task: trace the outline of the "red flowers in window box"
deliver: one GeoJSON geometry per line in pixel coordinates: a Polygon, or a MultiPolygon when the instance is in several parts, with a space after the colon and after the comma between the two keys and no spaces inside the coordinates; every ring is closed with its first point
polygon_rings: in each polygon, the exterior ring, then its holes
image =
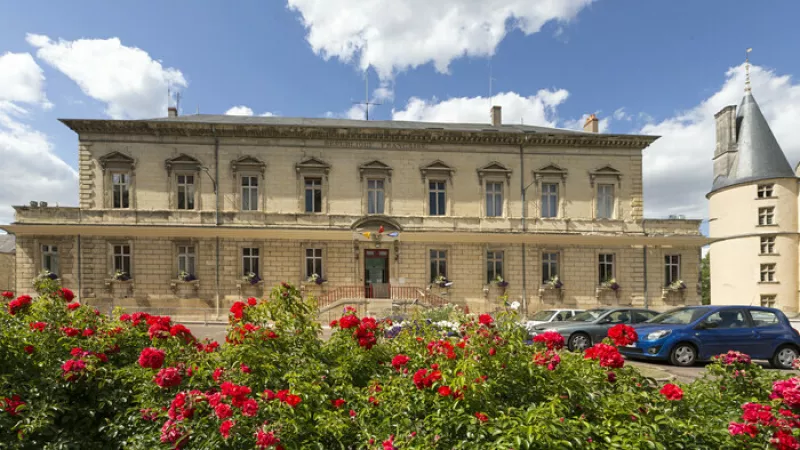
{"type": "Polygon", "coordinates": [[[623,324],[618,324],[608,330],[608,336],[616,346],[626,346],[634,344],[638,339],[638,335],[633,327],[623,324]]]}

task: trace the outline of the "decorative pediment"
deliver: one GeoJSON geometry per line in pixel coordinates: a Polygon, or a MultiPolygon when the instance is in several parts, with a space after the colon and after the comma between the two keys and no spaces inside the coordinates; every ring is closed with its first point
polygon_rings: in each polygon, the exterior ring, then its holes
{"type": "Polygon", "coordinates": [[[431,163],[420,168],[423,177],[438,176],[444,176],[450,178],[455,171],[455,169],[440,160],[436,160],[431,163]]]}
{"type": "Polygon", "coordinates": [[[611,178],[616,179],[618,183],[622,176],[621,172],[610,165],[605,165],[595,170],[589,172],[590,181],[593,185],[597,178],[611,178]]]}
{"type": "Polygon", "coordinates": [[[258,172],[263,175],[266,165],[264,162],[252,156],[246,155],[231,162],[231,168],[233,172],[258,172]]]}
{"type": "Polygon", "coordinates": [[[120,152],[114,151],[100,157],[98,161],[104,171],[108,169],[112,169],[133,170],[135,167],[135,159],[120,152]]]}
{"type": "Polygon", "coordinates": [[[330,165],[325,162],[313,157],[311,157],[306,159],[301,162],[296,164],[296,171],[299,173],[305,171],[317,172],[321,172],[327,175],[330,169],[330,165]]]}
{"type": "Polygon", "coordinates": [[[533,171],[534,178],[553,177],[557,177],[562,179],[566,178],[568,172],[567,169],[561,167],[553,163],[551,163],[533,171]]]}
{"type": "Polygon", "coordinates": [[[386,164],[382,162],[377,160],[373,160],[373,161],[363,164],[358,167],[360,176],[363,180],[364,175],[380,175],[385,176],[390,178],[392,174],[392,168],[386,164]]]}
{"type": "Polygon", "coordinates": [[[402,231],[401,225],[391,217],[378,215],[368,215],[357,220],[351,225],[351,229],[355,231],[376,231],[383,227],[385,234],[394,231],[402,231]]]}
{"type": "Polygon", "coordinates": [[[510,180],[512,170],[508,168],[499,162],[494,161],[481,168],[477,169],[477,172],[480,180],[482,180],[486,177],[504,177],[508,180],[510,180]]]}
{"type": "Polygon", "coordinates": [[[188,171],[199,171],[202,165],[200,161],[188,155],[184,154],[180,154],[174,158],[168,159],[165,162],[166,171],[171,172],[175,170],[188,171]]]}

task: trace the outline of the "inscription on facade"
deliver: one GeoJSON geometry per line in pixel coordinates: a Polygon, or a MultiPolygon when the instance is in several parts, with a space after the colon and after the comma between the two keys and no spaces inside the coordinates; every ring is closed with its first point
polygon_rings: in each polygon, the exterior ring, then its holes
{"type": "Polygon", "coordinates": [[[335,140],[324,140],[324,147],[353,148],[368,148],[408,150],[422,150],[427,149],[427,145],[420,143],[394,142],[359,141],[335,140]]]}

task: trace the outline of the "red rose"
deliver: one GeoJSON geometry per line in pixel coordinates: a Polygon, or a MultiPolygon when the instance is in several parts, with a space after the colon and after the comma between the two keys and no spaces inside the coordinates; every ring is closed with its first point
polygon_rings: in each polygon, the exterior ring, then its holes
{"type": "Polygon", "coordinates": [[[228,439],[231,429],[235,424],[235,422],[230,420],[225,420],[220,426],[220,430],[219,428],[220,433],[224,439],[228,439]]]}
{"type": "Polygon", "coordinates": [[[62,327],[61,330],[66,336],[71,337],[75,337],[81,334],[81,330],[70,327],[62,327]]]}
{"type": "Polygon", "coordinates": [[[139,365],[144,368],[159,369],[163,366],[164,361],[165,357],[165,351],[156,348],[150,347],[142,350],[142,351],[138,360],[139,365]]]}
{"type": "Polygon", "coordinates": [[[74,302],[66,305],[68,310],[73,310],[77,309],[81,306],[80,303],[76,302],[74,302]]]}
{"type": "Polygon", "coordinates": [[[189,343],[195,341],[195,337],[192,334],[189,328],[188,328],[182,324],[174,324],[169,330],[170,336],[182,338],[184,342],[189,343]]]}
{"type": "Polygon", "coordinates": [[[14,293],[10,291],[4,291],[0,296],[1,296],[6,299],[9,300],[14,297],[14,293]]]}
{"type": "Polygon", "coordinates": [[[265,432],[261,429],[259,429],[256,434],[256,442],[257,448],[262,449],[268,449],[269,447],[276,446],[281,441],[275,436],[273,431],[265,432]]]}
{"type": "Polygon", "coordinates": [[[758,429],[755,425],[742,423],[730,422],[728,429],[729,433],[734,436],[743,434],[747,434],[751,437],[756,437],[758,433],[758,429]]]}
{"type": "Polygon", "coordinates": [[[450,396],[452,392],[450,387],[448,386],[442,386],[438,388],[438,394],[441,396],[446,397],[450,396]]]}
{"type": "Polygon", "coordinates": [[[3,405],[3,410],[7,412],[12,416],[20,414],[17,410],[19,407],[26,404],[26,402],[22,401],[20,396],[15,394],[10,398],[4,398],[0,405],[3,405]]]}
{"type": "Polygon", "coordinates": [[[227,419],[233,415],[233,411],[230,405],[223,403],[219,403],[214,409],[216,416],[220,419],[227,419]]]}
{"type": "Polygon", "coordinates": [[[340,399],[335,399],[331,400],[332,406],[336,409],[338,409],[346,403],[347,402],[343,399],[339,398],[340,399]]]}
{"type": "Polygon", "coordinates": [[[633,327],[623,324],[618,324],[608,330],[608,337],[612,339],[615,346],[626,346],[634,344],[638,339],[638,335],[633,327]]]}
{"type": "Polygon", "coordinates": [[[235,320],[239,320],[242,319],[244,310],[247,306],[244,302],[238,301],[234,303],[230,309],[230,313],[233,315],[235,320]]]}
{"type": "Polygon", "coordinates": [[[58,296],[60,297],[67,302],[71,302],[74,298],[75,296],[73,292],[69,289],[65,288],[60,288],[57,292],[58,296]]]}
{"type": "Polygon", "coordinates": [[[29,324],[31,330],[36,330],[34,331],[42,332],[46,329],[47,325],[47,323],[43,322],[33,322],[29,324]]]}
{"type": "Polygon", "coordinates": [[[62,366],[62,376],[68,381],[73,381],[77,379],[86,368],[86,363],[82,360],[79,359],[75,360],[67,360],[62,366]]]}
{"type": "Polygon", "coordinates": [[[256,400],[252,399],[248,399],[244,401],[241,407],[243,415],[250,417],[254,417],[257,413],[258,409],[258,404],[256,400]]]}
{"type": "Polygon", "coordinates": [[[257,304],[257,299],[253,297],[249,297],[247,300],[248,305],[251,306],[256,306],[257,304]]]}
{"type": "Polygon", "coordinates": [[[770,442],[777,450],[796,450],[800,449],[800,443],[793,435],[791,431],[781,429],[774,433],[772,439],[771,437],[770,442]]]}
{"type": "Polygon", "coordinates": [[[154,382],[161,388],[168,388],[176,386],[181,384],[182,378],[179,369],[172,367],[164,368],[159,371],[154,378],[154,382]]]}
{"type": "Polygon", "coordinates": [[[615,373],[613,372],[608,372],[607,376],[608,382],[613,383],[615,383],[617,379],[617,377],[615,373]]]}
{"type": "Polygon", "coordinates": [[[480,412],[477,412],[473,415],[481,422],[486,422],[489,420],[488,416],[480,412]]]}
{"type": "Polygon", "coordinates": [[[302,400],[300,396],[292,394],[287,394],[280,400],[293,408],[294,408],[299,404],[300,404],[302,400]]]}
{"type": "Polygon", "coordinates": [[[251,373],[251,370],[248,366],[243,363],[241,363],[240,366],[240,370],[244,373],[251,373]]]}
{"type": "Polygon", "coordinates": [[[563,348],[565,344],[565,340],[563,336],[559,333],[555,331],[546,331],[546,332],[536,335],[533,339],[534,342],[539,343],[544,343],[548,350],[557,350],[563,348]]]}
{"type": "Polygon", "coordinates": [[[494,319],[488,314],[483,314],[479,315],[479,320],[480,324],[487,326],[491,326],[491,325],[494,321],[494,319]]]}
{"type": "Polygon", "coordinates": [[[93,329],[89,328],[88,328],[84,330],[83,329],[82,336],[87,337],[89,337],[95,334],[95,332],[93,329]]]}
{"type": "Polygon", "coordinates": [[[349,412],[349,414],[351,418],[355,418],[357,415],[356,411],[352,409],[349,412]]]}
{"type": "Polygon", "coordinates": [[[32,298],[27,295],[22,295],[16,299],[9,302],[8,306],[9,314],[14,315],[27,307],[31,304],[32,298]]]}
{"type": "Polygon", "coordinates": [[[496,354],[496,350],[493,346],[492,348],[490,348],[488,353],[490,356],[494,356],[496,354]]]}
{"type": "Polygon", "coordinates": [[[624,366],[624,360],[616,347],[607,344],[599,343],[588,349],[585,352],[584,358],[587,359],[599,360],[601,367],[610,368],[620,368],[624,366]]]}
{"type": "Polygon", "coordinates": [[[338,324],[338,321],[334,319],[329,324],[329,325],[331,328],[335,328],[338,324]]]}
{"type": "Polygon", "coordinates": [[[24,347],[24,351],[29,354],[30,354],[34,353],[35,349],[34,346],[30,345],[28,345],[24,347]]]}
{"type": "Polygon", "coordinates": [[[360,319],[354,315],[345,315],[340,318],[339,323],[339,327],[343,329],[348,329],[356,327],[361,323],[360,319]]]}
{"type": "Polygon", "coordinates": [[[683,392],[679,386],[669,383],[660,390],[660,393],[665,396],[667,400],[676,401],[681,400],[683,396],[683,392]]]}
{"type": "Polygon", "coordinates": [[[398,354],[392,359],[391,364],[394,368],[398,371],[410,361],[410,358],[406,355],[402,354],[398,354]]]}
{"type": "Polygon", "coordinates": [[[548,370],[552,371],[555,370],[561,361],[560,357],[554,350],[548,350],[543,353],[538,352],[534,354],[533,362],[537,365],[542,366],[546,366],[548,370]]]}

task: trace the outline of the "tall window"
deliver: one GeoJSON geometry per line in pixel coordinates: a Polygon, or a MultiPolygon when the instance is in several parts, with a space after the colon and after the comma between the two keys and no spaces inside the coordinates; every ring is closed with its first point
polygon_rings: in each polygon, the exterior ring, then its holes
{"type": "Polygon", "coordinates": [[[553,277],[559,276],[559,254],[554,252],[546,252],[542,254],[542,284],[549,282],[553,277]]]}
{"type": "Polygon", "coordinates": [[[760,237],[760,246],[762,254],[773,254],[775,245],[775,236],[770,236],[768,237],[760,237]]]}
{"type": "Polygon", "coordinates": [[[112,207],[121,209],[125,208],[129,208],[130,184],[130,175],[126,173],[112,173],[112,207]]]}
{"type": "Polygon", "coordinates": [[[429,214],[432,216],[442,216],[446,214],[446,181],[429,181],[429,214]]]}
{"type": "Polygon", "coordinates": [[[758,209],[759,219],[759,225],[770,225],[774,224],[774,207],[764,207],[758,209]]]}
{"type": "Polygon", "coordinates": [[[250,272],[260,277],[260,265],[259,248],[242,248],[242,259],[243,275],[247,276],[250,272]]]}
{"type": "Polygon", "coordinates": [[[776,281],[775,276],[775,269],[776,265],[774,264],[760,264],[760,282],[772,282],[776,281]]]}
{"type": "Polygon", "coordinates": [[[431,282],[435,281],[438,276],[447,277],[447,254],[446,250],[430,250],[430,278],[431,282]]]}
{"type": "Polygon", "coordinates": [[[323,274],[323,262],[322,249],[316,248],[306,249],[305,259],[306,261],[306,277],[310,277],[315,274],[322,278],[323,274]]]}
{"type": "Polygon", "coordinates": [[[764,307],[768,307],[772,308],[775,307],[776,300],[776,296],[774,295],[761,295],[760,300],[761,306],[764,307]]]}
{"type": "Polygon", "coordinates": [[[310,213],[318,213],[322,211],[322,178],[305,178],[305,212],[310,213]]]}
{"type": "Polygon", "coordinates": [[[241,176],[241,196],[242,202],[241,207],[242,211],[253,211],[258,210],[258,176],[241,176]]]}
{"type": "Polygon", "coordinates": [[[59,266],[58,247],[55,245],[42,245],[42,269],[54,274],[59,275],[59,266]]]}
{"type": "Polygon", "coordinates": [[[130,276],[131,274],[131,252],[130,245],[113,245],[113,268],[115,273],[118,272],[126,274],[130,276]]]}
{"type": "Polygon", "coordinates": [[[772,184],[766,184],[762,185],[758,185],[758,189],[757,194],[758,198],[769,198],[773,197],[773,191],[774,185],[772,184]]]}
{"type": "Polygon", "coordinates": [[[504,251],[487,251],[487,283],[495,280],[499,277],[503,278],[504,270],[504,251]]]}
{"type": "Polygon", "coordinates": [[[599,276],[599,281],[602,283],[610,280],[615,278],[614,258],[614,254],[599,254],[598,264],[599,276]]]}
{"type": "Polygon", "coordinates": [[[559,185],[555,183],[542,183],[542,196],[541,200],[542,210],[542,218],[553,218],[558,217],[558,189],[559,185]]]}
{"type": "Polygon", "coordinates": [[[674,282],[680,280],[680,264],[681,260],[680,255],[665,255],[664,259],[665,261],[665,285],[668,286],[674,282]]]}
{"type": "Polygon", "coordinates": [[[178,266],[179,272],[184,272],[188,274],[196,276],[196,261],[195,246],[178,246],[178,266]]]}
{"type": "Polygon", "coordinates": [[[195,208],[195,198],[194,175],[177,175],[177,208],[183,210],[191,210],[195,208]]]}
{"type": "Polygon", "coordinates": [[[367,189],[368,211],[369,214],[383,214],[384,212],[385,195],[384,180],[382,179],[369,179],[367,182],[367,189]]]}
{"type": "Polygon", "coordinates": [[[614,185],[610,184],[599,184],[597,190],[597,218],[612,219],[613,215],[615,199],[614,194],[614,185]]]}
{"type": "Polygon", "coordinates": [[[486,213],[487,217],[503,217],[503,184],[500,182],[486,182],[486,213]]]}

